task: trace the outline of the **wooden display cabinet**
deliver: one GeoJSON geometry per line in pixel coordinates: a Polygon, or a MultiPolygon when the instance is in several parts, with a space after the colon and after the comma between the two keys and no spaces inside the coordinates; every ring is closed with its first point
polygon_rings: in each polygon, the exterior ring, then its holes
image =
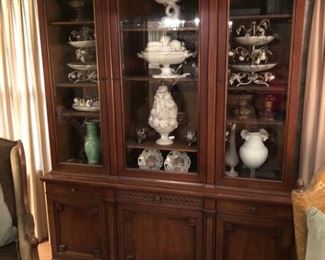
{"type": "Polygon", "coordinates": [[[272,259],[290,259],[294,243],[290,192],[296,181],[299,127],[298,113],[300,108],[300,76],[303,40],[305,0],[251,0],[182,0],[169,5],[162,0],[38,0],[53,170],[42,178],[46,185],[52,250],[54,259],[272,259]],[[247,147],[249,133],[256,137],[254,145],[247,147]]]}

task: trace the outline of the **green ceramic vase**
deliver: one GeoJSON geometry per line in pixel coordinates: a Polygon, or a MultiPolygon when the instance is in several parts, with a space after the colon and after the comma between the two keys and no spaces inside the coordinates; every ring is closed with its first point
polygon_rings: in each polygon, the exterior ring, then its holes
{"type": "Polygon", "coordinates": [[[85,139],[84,147],[88,162],[88,164],[92,164],[93,165],[98,164],[100,163],[101,151],[101,144],[100,139],[97,134],[97,122],[93,121],[86,121],[85,124],[87,133],[85,139]]]}

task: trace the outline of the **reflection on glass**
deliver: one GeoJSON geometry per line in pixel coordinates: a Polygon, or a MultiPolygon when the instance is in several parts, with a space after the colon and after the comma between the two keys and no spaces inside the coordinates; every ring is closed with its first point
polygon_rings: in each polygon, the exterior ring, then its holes
{"type": "Polygon", "coordinates": [[[58,162],[88,165],[96,165],[101,164],[101,141],[100,100],[98,86],[98,80],[96,54],[96,35],[93,18],[93,1],[89,0],[79,1],[47,1],[48,18],[49,46],[50,51],[52,84],[54,88],[54,101],[56,116],[55,121],[56,125],[57,145],[57,158],[58,162]]]}
{"type": "Polygon", "coordinates": [[[197,144],[199,139],[198,130],[198,108],[197,104],[199,28],[200,20],[198,14],[198,0],[186,1],[155,0],[149,1],[133,1],[121,0],[119,4],[119,14],[121,29],[123,76],[124,125],[126,164],[126,168],[175,173],[197,173],[197,144]]]}
{"type": "Polygon", "coordinates": [[[281,180],[282,174],[286,106],[287,91],[291,40],[291,23],[292,1],[281,1],[277,0],[261,1],[256,0],[252,1],[230,0],[230,18],[228,22],[229,36],[228,80],[227,113],[226,154],[225,161],[226,165],[225,176],[234,178],[234,177],[281,180]]]}

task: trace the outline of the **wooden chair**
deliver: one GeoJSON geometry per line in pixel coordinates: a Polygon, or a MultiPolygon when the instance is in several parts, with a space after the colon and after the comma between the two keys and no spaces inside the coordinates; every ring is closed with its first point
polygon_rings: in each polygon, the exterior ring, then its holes
{"type": "Polygon", "coordinates": [[[297,256],[298,260],[305,260],[306,251],[307,237],[308,233],[306,217],[306,208],[314,207],[325,213],[325,167],[322,167],[313,177],[309,185],[305,188],[301,180],[299,184],[300,187],[292,192],[292,197],[294,217],[295,234],[296,242],[296,246],[297,256]]]}
{"type": "Polygon", "coordinates": [[[20,141],[14,142],[0,138],[0,182],[1,182],[4,194],[4,198],[13,219],[13,224],[18,228],[18,242],[10,244],[0,248],[0,260],[15,260],[19,259],[26,260],[34,260],[39,259],[37,249],[38,241],[34,235],[34,222],[33,217],[30,213],[29,208],[27,186],[27,179],[25,158],[23,146],[20,141]]]}

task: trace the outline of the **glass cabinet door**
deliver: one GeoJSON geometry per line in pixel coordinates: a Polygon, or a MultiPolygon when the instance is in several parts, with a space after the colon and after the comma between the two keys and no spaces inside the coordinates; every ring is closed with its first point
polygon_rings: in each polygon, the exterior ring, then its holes
{"type": "Polygon", "coordinates": [[[55,148],[54,161],[59,164],[79,166],[95,166],[102,165],[103,161],[102,150],[102,130],[101,117],[102,113],[101,108],[105,109],[103,104],[104,100],[100,92],[99,83],[99,67],[97,63],[96,34],[96,28],[94,18],[94,3],[97,1],[85,0],[81,1],[73,0],[46,0],[45,7],[47,20],[48,48],[50,63],[50,79],[52,87],[52,101],[54,118],[55,148]]]}
{"type": "Polygon", "coordinates": [[[200,72],[199,59],[200,29],[199,0],[170,1],[162,0],[141,0],[137,1],[119,0],[120,45],[122,50],[121,61],[121,81],[123,97],[124,157],[124,167],[136,174],[148,173],[163,174],[169,176],[178,174],[183,176],[198,175],[198,167],[200,135],[199,128],[199,86],[200,72]]]}
{"type": "Polygon", "coordinates": [[[290,71],[293,1],[271,0],[254,0],[250,1],[238,0],[229,0],[228,38],[228,72],[227,95],[227,119],[225,166],[225,178],[232,178],[259,179],[280,181],[284,179],[283,171],[285,143],[286,142],[288,102],[290,87],[290,71]]]}

